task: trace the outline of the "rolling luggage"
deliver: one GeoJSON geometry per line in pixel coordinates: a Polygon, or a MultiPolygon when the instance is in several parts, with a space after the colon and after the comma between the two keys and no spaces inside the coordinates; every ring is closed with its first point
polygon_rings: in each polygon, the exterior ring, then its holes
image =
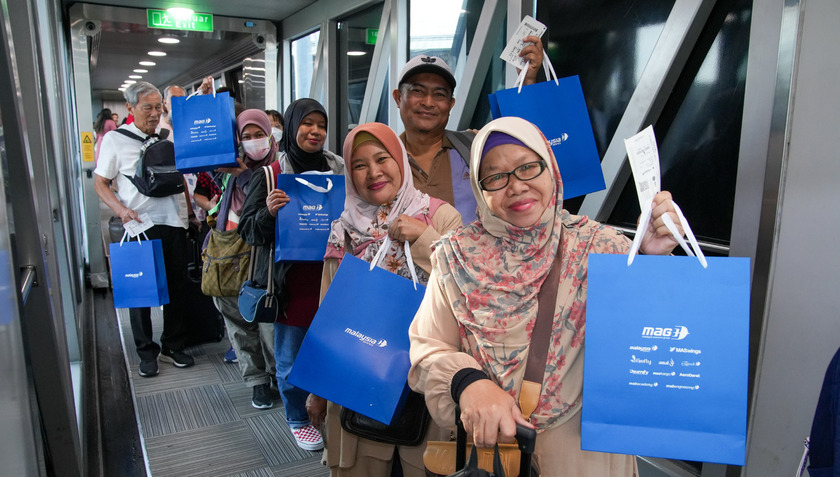
{"type": "Polygon", "coordinates": [[[186,295],[187,311],[189,315],[187,322],[187,336],[185,340],[185,346],[193,346],[205,343],[218,342],[224,337],[225,331],[224,319],[213,303],[212,298],[202,293],[201,288],[201,272],[202,268],[201,251],[204,236],[188,237],[188,278],[184,287],[186,295]]]}

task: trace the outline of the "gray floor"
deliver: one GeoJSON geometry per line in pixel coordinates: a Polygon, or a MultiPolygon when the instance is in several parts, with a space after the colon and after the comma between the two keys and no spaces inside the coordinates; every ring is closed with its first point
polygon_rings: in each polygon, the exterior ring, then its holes
{"type": "MultiPolygon", "coordinates": [[[[145,379],[138,375],[139,359],[134,351],[127,309],[117,309],[137,410],[137,416],[148,466],[153,477],[172,477],[193,476],[218,477],[227,476],[280,477],[329,476],[329,470],[320,464],[321,452],[310,452],[299,449],[286,424],[284,410],[278,394],[273,409],[259,410],[251,407],[251,391],[243,384],[237,365],[225,363],[222,358],[230,346],[226,338],[218,343],[199,345],[185,350],[195,358],[196,366],[182,369],[160,362],[160,375],[145,379]]],[[[157,339],[162,328],[162,311],[153,308],[152,318],[157,339]]]]}

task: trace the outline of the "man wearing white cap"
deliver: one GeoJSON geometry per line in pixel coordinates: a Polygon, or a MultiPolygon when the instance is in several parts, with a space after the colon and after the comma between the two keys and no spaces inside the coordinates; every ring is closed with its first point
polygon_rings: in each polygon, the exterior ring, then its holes
{"type": "MultiPolygon", "coordinates": [[[[391,93],[399,109],[405,131],[400,137],[408,153],[415,185],[421,191],[452,204],[461,213],[464,224],[475,220],[476,204],[469,181],[469,149],[475,133],[470,131],[456,132],[445,129],[455,100],[453,96],[456,81],[449,66],[441,58],[421,55],[411,59],[400,72],[398,88],[391,93]]],[[[531,62],[523,84],[533,84],[543,60],[543,50],[540,38],[531,35],[523,40],[528,44],[519,55],[531,62]]]]}

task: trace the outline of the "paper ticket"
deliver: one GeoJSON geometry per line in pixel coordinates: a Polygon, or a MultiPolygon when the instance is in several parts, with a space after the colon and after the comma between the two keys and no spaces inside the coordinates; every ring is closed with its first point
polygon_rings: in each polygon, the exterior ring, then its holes
{"type": "Polygon", "coordinates": [[[536,36],[541,38],[546,30],[546,26],[527,14],[521,22],[500,56],[500,58],[516,67],[521,69],[525,68],[526,60],[518,56],[519,54],[526,45],[521,39],[531,35],[536,36]]]}
{"type": "Polygon", "coordinates": [[[661,189],[659,157],[658,150],[652,126],[648,127],[632,137],[625,139],[625,144],[635,183],[641,211],[650,206],[654,197],[661,189]]]}
{"type": "Polygon", "coordinates": [[[124,229],[127,231],[130,237],[135,237],[146,230],[150,228],[154,225],[148,213],[144,213],[138,216],[141,222],[132,220],[127,223],[123,224],[124,229]]]}

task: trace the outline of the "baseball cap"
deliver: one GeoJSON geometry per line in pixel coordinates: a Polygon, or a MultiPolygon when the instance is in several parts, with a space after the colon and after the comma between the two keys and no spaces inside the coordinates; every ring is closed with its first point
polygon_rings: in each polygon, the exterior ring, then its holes
{"type": "Polygon", "coordinates": [[[437,74],[444,78],[450,85],[454,91],[456,84],[455,79],[450,68],[442,58],[438,57],[433,57],[425,55],[421,55],[413,58],[402,68],[398,85],[402,85],[407,79],[414,75],[421,73],[432,73],[437,74]]]}

